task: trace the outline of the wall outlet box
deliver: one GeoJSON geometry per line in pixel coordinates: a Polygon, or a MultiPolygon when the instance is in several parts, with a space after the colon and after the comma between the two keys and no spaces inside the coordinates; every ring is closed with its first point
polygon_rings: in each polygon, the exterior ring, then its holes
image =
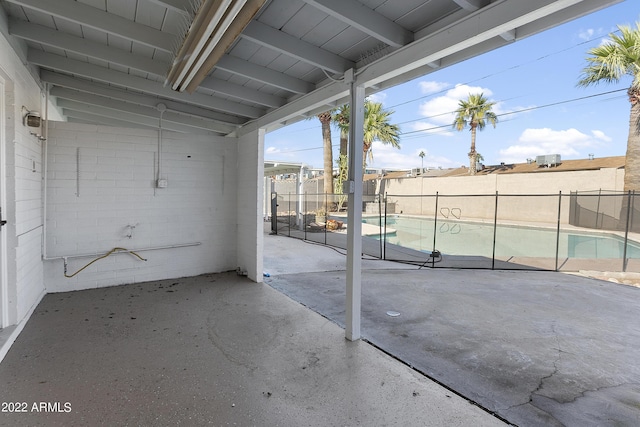
{"type": "Polygon", "coordinates": [[[354,181],[346,181],[344,182],[343,183],[343,194],[352,194],[355,192],[355,188],[354,181]]]}
{"type": "Polygon", "coordinates": [[[168,180],[166,179],[158,179],[157,182],[157,188],[167,188],[168,186],[168,180]]]}

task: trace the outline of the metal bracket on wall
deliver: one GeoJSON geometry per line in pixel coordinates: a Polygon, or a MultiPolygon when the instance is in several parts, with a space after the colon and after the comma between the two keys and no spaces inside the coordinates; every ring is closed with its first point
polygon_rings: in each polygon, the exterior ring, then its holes
{"type": "Polygon", "coordinates": [[[80,147],[77,147],[76,152],[76,197],[80,197],[80,147]]]}

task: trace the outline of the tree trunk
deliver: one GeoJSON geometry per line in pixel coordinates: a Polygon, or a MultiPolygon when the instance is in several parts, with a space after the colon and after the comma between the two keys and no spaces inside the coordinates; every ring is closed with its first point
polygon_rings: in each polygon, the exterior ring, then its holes
{"type": "Polygon", "coordinates": [[[367,157],[372,144],[363,141],[363,174],[364,174],[367,164],[367,157]]]}
{"type": "Polygon", "coordinates": [[[324,148],[323,152],[324,174],[323,178],[324,182],[324,193],[333,194],[333,156],[332,151],[331,130],[330,126],[331,118],[331,114],[328,112],[317,115],[322,125],[323,147],[324,148]]]}
{"type": "Polygon", "coordinates": [[[340,155],[348,156],[348,131],[342,130],[341,129],[340,136],[340,155]]]}
{"type": "MultiPolygon", "coordinates": [[[[340,132],[340,148],[339,159],[348,158],[348,131],[342,129],[340,132]]],[[[346,181],[347,172],[347,168],[348,162],[344,162],[339,160],[338,164],[339,170],[339,176],[344,177],[343,181],[346,181]]]]}
{"type": "Polygon", "coordinates": [[[473,123],[471,125],[471,145],[469,155],[470,162],[469,175],[476,175],[476,162],[477,158],[476,147],[476,136],[477,130],[473,123]]]}
{"type": "Polygon", "coordinates": [[[638,102],[638,94],[630,92],[629,97],[630,97],[631,107],[629,123],[629,129],[625,164],[624,185],[625,192],[632,191],[640,192],[640,121],[640,102],[638,102]]]}

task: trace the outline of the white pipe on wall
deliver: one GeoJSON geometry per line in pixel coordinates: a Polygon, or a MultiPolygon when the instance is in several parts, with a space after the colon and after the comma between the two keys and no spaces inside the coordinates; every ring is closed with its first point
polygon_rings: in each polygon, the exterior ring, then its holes
{"type": "MultiPolygon", "coordinates": [[[[115,253],[141,252],[157,250],[168,249],[180,248],[185,247],[197,246],[203,244],[200,242],[191,242],[193,243],[178,244],[162,246],[136,249],[128,249],[125,251],[119,251],[115,253]]],[[[105,255],[107,252],[103,253],[82,254],[62,256],[56,256],[45,259],[47,260],[65,259],[78,258],[95,257],[105,255]]]]}

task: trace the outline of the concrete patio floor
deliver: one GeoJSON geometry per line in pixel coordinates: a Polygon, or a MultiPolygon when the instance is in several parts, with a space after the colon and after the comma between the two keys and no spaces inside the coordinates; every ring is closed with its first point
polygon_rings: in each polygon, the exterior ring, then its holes
{"type": "MultiPolygon", "coordinates": [[[[362,288],[362,332],[365,339],[422,373],[440,382],[511,423],[524,426],[640,426],[640,362],[640,288],[557,272],[433,269],[419,269],[415,266],[365,259],[363,263],[362,288]],[[390,317],[387,312],[398,312],[399,317],[390,317]]],[[[346,259],[341,249],[334,249],[286,237],[265,235],[265,270],[271,274],[264,282],[343,327],[345,319],[345,273],[346,259]]]]}
{"type": "Polygon", "coordinates": [[[0,365],[0,426],[113,426],[226,425],[249,426],[500,426],[503,422],[365,342],[347,342],[342,328],[266,285],[253,283],[235,272],[46,295],[0,365]]]}

